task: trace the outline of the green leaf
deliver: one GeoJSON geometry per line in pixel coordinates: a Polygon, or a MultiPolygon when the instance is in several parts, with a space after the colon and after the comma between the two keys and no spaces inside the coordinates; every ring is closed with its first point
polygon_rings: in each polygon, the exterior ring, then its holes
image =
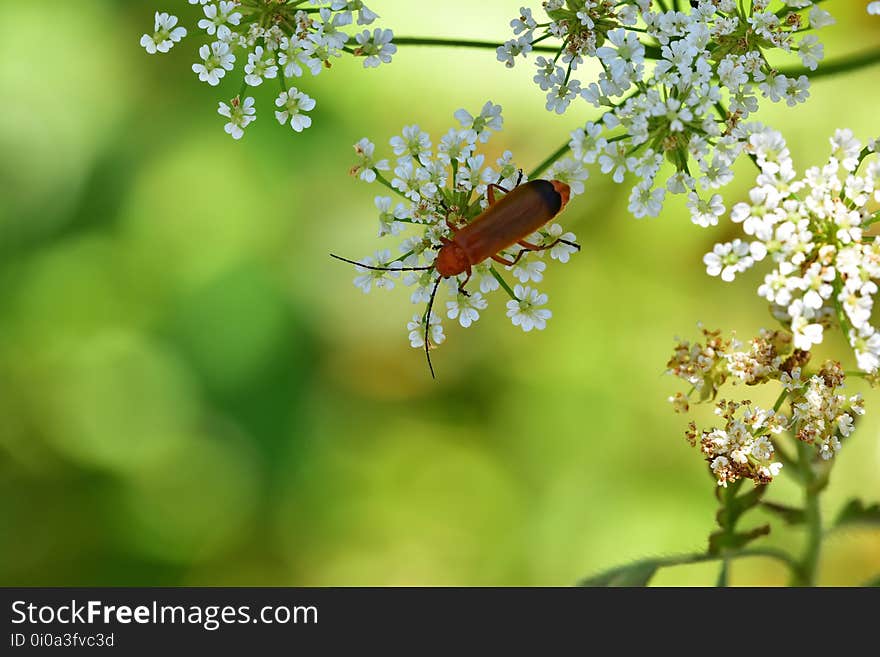
{"type": "Polygon", "coordinates": [[[644,560],[609,570],[581,581],[578,585],[586,587],[642,587],[647,585],[659,567],[665,564],[662,560],[644,560]]]}
{"type": "Polygon", "coordinates": [[[717,531],[710,535],[709,540],[709,554],[718,554],[725,550],[738,550],[754,540],[770,533],[770,525],[763,525],[744,532],[731,532],[724,530],[717,531]]]}
{"type": "Polygon", "coordinates": [[[860,499],[852,499],[846,504],[838,515],[833,528],[838,528],[842,526],[863,524],[872,525],[880,525],[880,504],[876,503],[866,507],[860,499]]]}
{"type": "Polygon", "coordinates": [[[738,480],[735,484],[719,494],[719,498],[722,504],[716,515],[716,521],[722,529],[733,530],[742,515],[759,504],[767,489],[766,485],[757,485],[747,492],[741,495],[735,495],[739,488],[736,484],[740,484],[743,480],[738,480]]]}
{"type": "Polygon", "coordinates": [[[733,506],[737,513],[737,518],[745,512],[759,504],[767,489],[767,485],[755,485],[751,490],[744,494],[734,498],[733,502],[733,506]]]}
{"type": "Polygon", "coordinates": [[[803,524],[805,520],[805,511],[801,508],[789,506],[772,502],[762,501],[760,504],[762,508],[772,513],[782,519],[787,525],[796,525],[803,524]]]}

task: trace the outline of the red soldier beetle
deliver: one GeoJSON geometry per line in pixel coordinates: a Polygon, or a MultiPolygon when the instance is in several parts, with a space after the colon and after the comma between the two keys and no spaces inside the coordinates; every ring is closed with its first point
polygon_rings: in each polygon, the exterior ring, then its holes
{"type": "Polygon", "coordinates": [[[460,227],[450,221],[451,210],[441,200],[441,205],[447,210],[446,223],[452,233],[452,238],[440,237],[441,245],[433,264],[422,267],[380,267],[368,265],[333,254],[330,257],[367,269],[378,271],[421,271],[436,270],[439,275],[434,283],[425,314],[425,352],[432,378],[435,376],[430,356],[430,318],[436,293],[441,280],[467,273],[466,279],[459,285],[458,292],[468,295],[464,288],[472,275],[472,267],[489,258],[506,266],[514,266],[527,251],[540,251],[549,249],[559,243],[565,243],[579,250],[581,245],[562,239],[543,246],[524,241],[526,237],[534,233],[561,213],[570,199],[570,186],[558,180],[535,180],[520,184],[522,177],[521,171],[516,185],[511,191],[497,184],[490,184],[487,191],[488,207],[470,222],[460,227]],[[517,243],[522,249],[512,258],[505,258],[499,254],[517,243]],[[495,189],[505,194],[496,202],[495,189]]]}

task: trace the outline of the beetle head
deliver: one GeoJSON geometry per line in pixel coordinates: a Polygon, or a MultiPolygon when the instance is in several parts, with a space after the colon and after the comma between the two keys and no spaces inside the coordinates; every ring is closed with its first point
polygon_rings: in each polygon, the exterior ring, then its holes
{"type": "Polygon", "coordinates": [[[468,270],[470,263],[467,255],[461,247],[453,241],[447,241],[440,249],[437,255],[435,266],[437,272],[444,278],[457,275],[468,270]]]}

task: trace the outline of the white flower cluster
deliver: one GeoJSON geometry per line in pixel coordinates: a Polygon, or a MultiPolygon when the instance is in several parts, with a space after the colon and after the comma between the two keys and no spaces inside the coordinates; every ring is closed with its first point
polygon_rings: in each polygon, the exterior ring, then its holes
{"type": "Polygon", "coordinates": [[[573,169],[596,163],[619,184],[629,172],[639,178],[631,193],[629,210],[637,217],[659,215],[666,193],[687,193],[693,222],[702,226],[715,225],[725,208],[717,190],[732,180],[731,164],[740,156],[750,131],[740,128],[740,122],[758,109],[760,98],[795,106],[809,97],[809,82],[805,75],[788,76],[768,64],[768,53],[774,49],[798,55],[807,70],[815,70],[824,53],[816,35],[805,33],[834,23],[829,13],[810,0],[702,0],[688,4],[689,12],[664,9],[669,4],[646,0],[546,0],[542,3],[550,22],[540,23],[525,6],[511,25],[516,36],[498,49],[498,59],[510,66],[545,38],[563,41],[555,56],[537,56],[535,82],[547,95],[547,109],[561,114],[578,97],[606,111],[602,119],[572,133],[572,159],[564,166],[573,169]],[[594,80],[578,79],[586,60],[598,61],[602,70],[594,80]],[[672,175],[658,181],[664,161],[675,167],[672,175]]]}
{"type": "Polygon", "coordinates": [[[769,483],[783,465],[775,460],[774,437],[787,430],[798,440],[814,446],[820,458],[829,459],[839,451],[842,440],[852,434],[856,417],[864,414],[863,401],[860,395],[848,397],[841,392],[845,382],[843,370],[836,361],[828,361],[812,375],[804,374],[810,354],[792,347],[793,337],[787,332],[762,330],[759,336],[751,341],[746,351],[736,339],[724,340],[719,331],[703,330],[705,343],[679,342],[668,365],[668,371],[692,385],[691,395],[679,393],[670,398],[676,411],[685,412],[689,409],[688,398],[696,391],[701,402],[713,398],[728,379],[751,386],[773,382],[780,382],[784,391],[774,409],[765,410],[746,400],[739,402],[723,400],[716,405],[716,414],[725,419],[725,425],[698,431],[693,421],[684,434],[692,445],[698,444],[719,484],[724,486],[741,478],[748,478],[760,483],[769,483]],[[790,418],[778,411],[786,397],[791,407],[790,418]]]}
{"type": "MultiPolygon", "coordinates": [[[[367,182],[381,182],[397,199],[382,194],[374,199],[379,215],[378,236],[400,238],[397,256],[387,249],[376,252],[374,257],[360,260],[366,265],[391,269],[383,271],[356,266],[355,285],[367,293],[374,287],[392,289],[398,280],[413,288],[410,301],[415,304],[429,303],[438,275],[433,267],[443,240],[452,238],[454,230],[472,221],[488,207],[487,191],[490,183],[511,191],[522,179],[522,172],[517,169],[509,150],[491,164],[478,150],[503,123],[501,106],[487,102],[476,116],[462,109],[454,113],[459,125],[450,129],[436,144],[418,125],[407,126],[389,142],[397,161],[392,165],[385,159],[375,159],[375,145],[365,138],[353,146],[359,160],[350,173],[367,182]],[[421,267],[422,271],[395,271],[395,269],[421,267]]],[[[488,295],[503,288],[508,297],[507,314],[513,324],[525,331],[544,329],[552,313],[546,307],[548,297],[531,286],[542,281],[547,265],[545,253],[553,260],[566,263],[577,248],[574,235],[554,222],[526,239],[533,245],[548,248],[535,251],[516,246],[501,252],[497,256],[517,264],[505,268],[519,282],[512,287],[489,259],[473,266],[470,279],[464,274],[443,279],[450,298],[445,304],[447,318],[457,321],[464,328],[471,326],[488,306],[488,295]]],[[[408,326],[411,345],[416,348],[424,348],[425,322],[430,322],[429,346],[441,344],[445,339],[440,316],[427,312],[415,314],[408,326]]]]}
{"type": "Polygon", "coordinates": [[[864,405],[862,397],[858,394],[848,397],[841,393],[845,378],[842,369],[838,363],[829,360],[818,373],[810,377],[805,382],[800,380],[800,371],[795,369],[790,377],[783,379],[783,383],[790,394],[792,411],[792,423],[790,429],[798,440],[814,446],[822,459],[829,460],[838,453],[841,447],[841,440],[849,437],[854,431],[856,417],[864,414],[864,405]]]}
{"type": "Polygon", "coordinates": [[[723,428],[714,427],[697,432],[693,421],[686,433],[688,440],[694,445],[698,443],[719,485],[724,487],[740,478],[748,478],[763,484],[769,483],[781,471],[782,463],[774,460],[777,454],[771,438],[785,430],[788,420],[784,415],[752,405],[749,401],[738,402],[723,400],[716,405],[715,413],[726,421],[723,428]]]}
{"type": "Polygon", "coordinates": [[[761,171],[747,202],[735,204],[730,219],[740,224],[751,241],[738,239],[717,245],[704,258],[708,273],[728,281],[768,256],[775,266],[758,289],[758,295],[771,303],[775,316],[791,327],[796,348],[806,350],[822,341],[824,329],[837,322],[848,337],[860,369],[874,374],[880,365],[880,334],[870,321],[880,278],[880,245],[865,230],[880,219],[880,213],[868,209],[872,201],[880,201],[880,161],[872,156],[860,174],[862,162],[875,151],[875,142],[864,148],[850,130],[837,130],[830,140],[832,152],[826,164],[808,169],[803,178],[797,179],[785,140],[776,131],[766,130],[750,136],[748,149],[761,171]]]}
{"type": "MultiPolygon", "coordinates": [[[[358,25],[370,25],[378,17],[360,0],[293,0],[289,2],[274,0],[219,0],[189,0],[190,5],[201,5],[204,16],[197,24],[211,39],[199,49],[200,61],[191,66],[200,81],[217,87],[238,62],[243,62],[243,81],[239,92],[229,103],[219,102],[218,113],[228,119],[224,129],[235,139],[241,139],[246,127],[257,118],[253,97],[240,98],[246,87],[257,87],[267,80],[278,80],[280,92],[275,101],[277,122],[300,132],[311,125],[312,119],[305,113],[315,108],[316,101],[290,83],[291,78],[300,78],[307,69],[314,77],[345,52],[364,59],[364,68],[378,67],[380,63],[389,63],[396,50],[392,31],[386,29],[364,30],[351,36],[342,29],[356,21],[358,25]]],[[[167,52],[187,34],[187,29],[178,26],[177,16],[156,12],[154,33],[142,35],[141,44],[150,54],[167,52]]]]}

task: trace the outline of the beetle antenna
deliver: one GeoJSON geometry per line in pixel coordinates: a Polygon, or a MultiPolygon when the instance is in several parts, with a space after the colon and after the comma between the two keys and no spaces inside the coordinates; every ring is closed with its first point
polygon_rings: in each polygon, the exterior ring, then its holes
{"type": "Polygon", "coordinates": [[[439,276],[438,277],[431,292],[425,317],[425,331],[424,338],[425,352],[430,371],[433,379],[436,379],[430,356],[429,345],[429,338],[431,313],[436,293],[443,277],[439,276]]]}
{"type": "Polygon", "coordinates": [[[434,265],[419,267],[401,267],[397,268],[393,267],[382,267],[372,266],[342,257],[331,253],[330,256],[341,261],[368,269],[378,271],[425,271],[433,269],[434,265]]]}

